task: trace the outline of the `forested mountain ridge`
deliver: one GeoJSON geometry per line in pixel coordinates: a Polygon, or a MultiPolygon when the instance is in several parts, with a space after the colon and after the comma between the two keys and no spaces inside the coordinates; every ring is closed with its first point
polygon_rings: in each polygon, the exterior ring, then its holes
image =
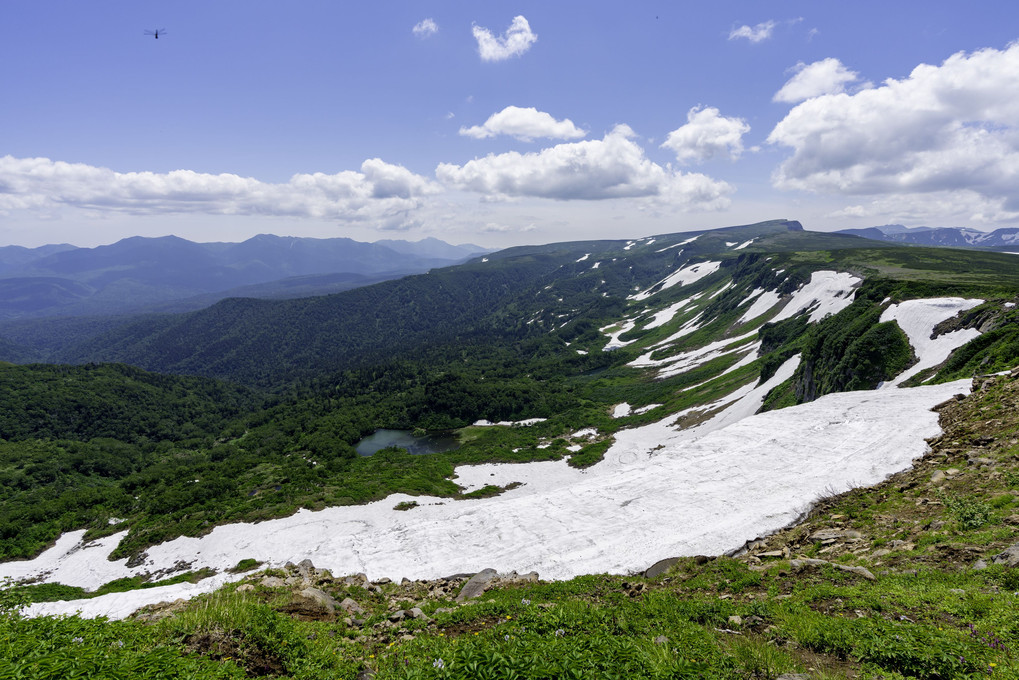
{"type": "Polygon", "coordinates": [[[632,290],[654,284],[663,269],[716,249],[726,250],[724,241],[748,234],[759,236],[802,230],[798,223],[777,223],[710,232],[702,242],[677,250],[675,244],[691,238],[689,233],[636,241],[593,241],[510,248],[467,263],[329,296],[280,301],[226,300],[200,312],[176,316],[151,316],[54,355],[52,360],[71,363],[112,361],[128,363],[156,371],[207,375],[270,388],[387,358],[399,352],[440,344],[496,335],[516,338],[540,334],[570,318],[583,318],[597,308],[616,309],[632,290]]]}
{"type": "Polygon", "coordinates": [[[453,246],[432,238],[421,242],[362,243],[346,238],[325,239],[285,237],[263,234],[239,243],[197,243],[173,236],[155,238],[133,237],[95,248],[80,248],[64,245],[29,249],[13,246],[0,248],[0,320],[6,319],[95,314],[124,314],[171,302],[181,309],[198,309],[245,287],[260,286],[248,292],[272,297],[292,295],[293,277],[305,278],[298,286],[313,293],[333,292],[357,285],[356,277],[348,282],[313,277],[342,274],[364,277],[363,283],[404,275],[458,262],[485,250],[471,245],[453,246]]]}

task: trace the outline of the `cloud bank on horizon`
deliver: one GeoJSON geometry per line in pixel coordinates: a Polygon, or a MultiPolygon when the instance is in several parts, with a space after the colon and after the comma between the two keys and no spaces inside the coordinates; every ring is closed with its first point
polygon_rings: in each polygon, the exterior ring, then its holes
{"type": "MultiPolygon", "coordinates": [[[[317,109],[302,101],[315,88],[289,90],[295,103],[268,111],[252,106],[242,112],[272,131],[267,138],[245,129],[248,118],[222,117],[215,107],[175,108],[161,121],[177,168],[147,169],[128,138],[136,119],[112,109],[109,129],[68,107],[48,111],[50,128],[35,125],[33,98],[43,100],[60,75],[44,64],[12,88],[27,105],[0,113],[0,126],[24,130],[27,141],[0,147],[0,212],[6,223],[56,229],[82,215],[111,225],[120,219],[183,215],[213,224],[228,218],[286,219],[290,229],[306,220],[341,230],[403,230],[423,236],[453,232],[499,234],[506,244],[543,233],[545,240],[617,235],[621,220],[639,234],[785,217],[789,203],[832,228],[898,221],[994,228],[1019,219],[1019,99],[1019,43],[962,43],[930,60],[931,50],[898,49],[894,67],[828,37],[841,17],[812,14],[730,21],[706,12],[715,25],[691,27],[689,52],[674,56],[672,70],[653,67],[686,45],[671,35],[687,25],[670,16],[640,17],[607,13],[601,23],[575,17],[564,9],[472,16],[440,7],[424,18],[411,6],[378,17],[394,28],[402,15],[407,45],[394,43],[393,55],[323,67],[322,74],[349,74],[347,90],[330,84],[315,94],[331,104],[317,109]],[[73,130],[82,120],[103,144],[73,130]],[[338,169],[317,146],[343,159],[338,169]],[[280,158],[296,170],[279,177],[280,158]],[[664,25],[663,46],[651,39],[664,25]],[[320,134],[302,138],[302,124],[320,134]],[[714,59],[688,62],[694,53],[714,59]]],[[[168,59],[148,49],[140,58],[172,75],[181,70],[179,53],[168,59]]],[[[378,39],[370,22],[357,24],[367,45],[378,39]]],[[[107,105],[121,95],[110,85],[94,102],[107,105]]],[[[284,78],[264,81],[270,93],[287,92],[284,78]]],[[[181,76],[204,82],[204,74],[189,70],[181,76]]],[[[363,44],[353,44],[352,54],[364,56],[363,44]]],[[[176,29],[173,40],[191,39],[176,29]]]]}

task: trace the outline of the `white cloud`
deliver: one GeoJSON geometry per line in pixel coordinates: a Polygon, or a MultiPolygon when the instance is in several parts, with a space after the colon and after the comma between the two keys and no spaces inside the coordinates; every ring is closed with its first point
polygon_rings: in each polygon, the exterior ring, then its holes
{"type": "Polygon", "coordinates": [[[857,73],[848,69],[837,58],[826,58],[826,59],[808,64],[801,62],[794,67],[795,73],[772,98],[774,102],[797,103],[818,96],[844,92],[846,84],[857,81],[859,77],[857,73]]]}
{"type": "Polygon", "coordinates": [[[308,217],[346,221],[372,221],[382,228],[398,228],[411,222],[409,214],[422,206],[425,198],[441,190],[435,183],[400,166],[386,163],[377,158],[364,161],[359,172],[296,174],[286,183],[274,184],[232,174],[207,174],[186,170],[178,170],[166,173],[140,172],[120,173],[106,168],[39,158],[22,159],[6,156],[0,158],[0,210],[67,206],[100,211],[146,215],[176,213],[196,213],[214,215],[270,215],[308,217]]]}
{"type": "Polygon", "coordinates": [[[729,40],[741,38],[747,39],[752,43],[758,43],[771,37],[774,29],[777,25],[775,21],[771,20],[757,24],[752,27],[747,24],[731,30],[729,36],[729,40]]]}
{"type": "Polygon", "coordinates": [[[649,198],[678,207],[697,209],[719,209],[728,206],[728,195],[734,190],[729,184],[695,173],[680,173],[656,164],[647,159],[642,148],[633,141],[634,133],[628,126],[619,125],[601,139],[561,144],[539,151],[525,154],[510,152],[472,160],[461,166],[443,163],[437,167],[436,176],[442,182],[453,187],[496,197],[536,197],[560,200],[597,200],[619,198],[649,198]]]}
{"type": "Polygon", "coordinates": [[[437,23],[431,18],[426,18],[418,23],[413,27],[412,32],[417,36],[423,38],[431,36],[437,33],[439,30],[437,23]]]}
{"type": "Polygon", "coordinates": [[[472,27],[473,34],[478,44],[479,53],[483,61],[501,61],[525,53],[537,40],[537,35],[532,32],[528,22],[524,16],[520,15],[515,17],[504,35],[498,37],[493,35],[488,29],[476,25],[472,27]]]}
{"type": "Polygon", "coordinates": [[[536,138],[565,139],[577,139],[585,136],[586,132],[578,128],[568,118],[558,122],[548,113],[539,111],[532,107],[526,108],[507,106],[503,110],[491,115],[482,126],[460,127],[459,134],[479,139],[497,136],[501,134],[511,136],[524,141],[531,141],[536,138]]]}
{"type": "Polygon", "coordinates": [[[971,209],[987,219],[1019,213],[1019,99],[1013,94],[1019,90],[1019,43],[1002,50],[984,49],[970,54],[958,52],[939,66],[920,64],[906,79],[888,79],[881,86],[854,94],[831,94],[812,98],[794,107],[770,134],[768,141],[794,150],[772,178],[776,187],[848,195],[894,196],[902,202],[930,203],[920,195],[937,196],[939,201],[952,203],[960,210],[971,209]]]}
{"type": "Polygon", "coordinates": [[[901,222],[922,224],[936,222],[942,224],[966,224],[972,226],[994,227],[1006,224],[1011,227],[1019,217],[1019,210],[1008,210],[1001,200],[990,199],[969,189],[880,196],[864,203],[852,204],[828,213],[825,218],[865,218],[883,223],[901,222]]]}
{"type": "Polygon", "coordinates": [[[709,107],[705,108],[695,107],[688,111],[686,124],[671,132],[661,147],[670,149],[675,153],[678,161],[684,163],[691,161],[704,161],[716,156],[726,156],[732,159],[738,158],[743,150],[742,135],[750,130],[750,126],[741,118],[729,118],[722,116],[717,108],[709,107]]]}

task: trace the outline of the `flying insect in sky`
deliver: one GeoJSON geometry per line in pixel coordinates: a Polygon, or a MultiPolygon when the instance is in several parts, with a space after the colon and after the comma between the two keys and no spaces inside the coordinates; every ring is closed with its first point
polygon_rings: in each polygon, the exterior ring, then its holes
{"type": "Polygon", "coordinates": [[[154,30],[145,30],[143,34],[154,36],[155,39],[158,39],[161,34],[165,34],[165,29],[156,29],[154,30]]]}

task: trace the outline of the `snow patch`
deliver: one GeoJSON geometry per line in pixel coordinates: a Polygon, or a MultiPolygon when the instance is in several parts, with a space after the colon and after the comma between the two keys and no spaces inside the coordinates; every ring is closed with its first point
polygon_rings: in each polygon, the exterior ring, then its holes
{"type": "Polygon", "coordinates": [[[626,298],[640,301],[648,298],[655,293],[672,287],[676,285],[686,285],[694,283],[714,273],[720,268],[721,262],[709,261],[689,265],[680,269],[663,279],[647,290],[626,298]]]}
{"type": "Polygon", "coordinates": [[[586,261],[590,256],[590,253],[585,253],[582,257],[575,261],[578,263],[586,261]]]}
{"type": "MultiPolygon", "coordinates": [[[[608,343],[603,347],[603,351],[609,351],[621,348],[631,344],[635,340],[624,341],[620,340],[620,336],[634,329],[636,324],[634,320],[624,320],[621,325],[615,331],[608,333],[609,337],[608,343]]],[[[616,328],[619,324],[612,324],[599,329],[601,332],[605,333],[612,328],[616,328]]]]}
{"type": "Polygon", "coordinates": [[[505,421],[493,422],[483,419],[474,422],[472,425],[476,427],[491,427],[495,426],[510,427],[524,427],[533,425],[548,420],[545,418],[533,418],[517,421],[505,421]]]}
{"type": "Polygon", "coordinates": [[[885,309],[880,318],[879,322],[895,321],[907,336],[919,360],[916,364],[902,373],[893,380],[881,386],[885,388],[897,386],[914,375],[926,369],[934,367],[945,361],[953,351],[980,335],[976,329],[962,329],[931,338],[934,328],[938,324],[955,316],[961,311],[965,311],[982,304],[984,300],[952,297],[908,300],[898,304],[891,305],[885,309]]]}
{"type": "Polygon", "coordinates": [[[813,272],[809,281],[792,294],[790,301],[771,321],[775,322],[789,318],[805,311],[810,311],[809,322],[814,323],[829,315],[836,314],[850,305],[855,294],[854,290],[863,280],[848,273],[824,270],[813,272]]]}
{"type": "Polygon", "coordinates": [[[616,405],[613,409],[611,414],[613,418],[620,418],[628,416],[632,413],[632,408],[628,403],[624,402],[616,405]]]}
{"type": "Polygon", "coordinates": [[[646,329],[651,329],[659,327],[671,321],[679,311],[691,303],[691,299],[688,298],[675,303],[666,308],[655,313],[653,319],[648,324],[643,327],[646,329]]]}
{"type": "Polygon", "coordinates": [[[767,312],[780,302],[781,298],[776,291],[768,291],[758,288],[746,300],[757,298],[753,303],[736,322],[738,324],[746,323],[762,315],[767,312]]]}
{"type": "Polygon", "coordinates": [[[749,240],[744,242],[732,249],[736,250],[740,250],[745,248],[752,244],[756,239],[751,239],[749,240]]]}

